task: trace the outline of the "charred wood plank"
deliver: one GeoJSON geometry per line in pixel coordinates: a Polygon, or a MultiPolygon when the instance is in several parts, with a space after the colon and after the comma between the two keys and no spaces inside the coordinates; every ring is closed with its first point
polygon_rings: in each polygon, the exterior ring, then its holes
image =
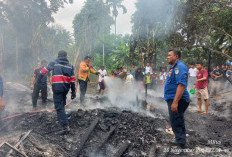
{"type": "Polygon", "coordinates": [[[24,143],[25,138],[26,140],[27,138],[32,131],[33,130],[29,130],[16,144],[17,145],[13,146],[17,148],[23,141],[24,143]]]}
{"type": "Polygon", "coordinates": [[[116,128],[117,127],[112,127],[110,130],[103,139],[102,143],[98,146],[97,145],[96,151],[97,151],[103,147],[103,146],[113,134],[116,128]]]}
{"type": "Polygon", "coordinates": [[[22,142],[19,146],[19,147],[22,152],[22,153],[26,154],[23,144],[22,142]]]}
{"type": "MultiPolygon", "coordinates": [[[[13,146],[16,148],[18,148],[21,143],[26,139],[27,139],[27,138],[32,131],[33,130],[29,130],[18,142],[13,146]]],[[[10,155],[13,151],[12,150],[8,152],[6,156],[6,157],[10,157],[10,155]]]]}
{"type": "Polygon", "coordinates": [[[82,137],[79,144],[79,148],[75,151],[75,156],[78,157],[84,145],[88,139],[90,135],[98,123],[99,120],[97,119],[95,119],[91,124],[89,128],[88,128],[86,132],[82,137]]]}
{"type": "Polygon", "coordinates": [[[129,141],[127,141],[123,143],[118,150],[113,156],[114,157],[121,157],[128,148],[130,146],[131,142],[129,141]]]}
{"type": "Polygon", "coordinates": [[[15,151],[25,157],[29,157],[27,155],[22,152],[20,152],[17,148],[13,146],[8,143],[3,143],[11,149],[15,151]]]}
{"type": "Polygon", "coordinates": [[[35,141],[30,138],[26,139],[37,149],[40,151],[44,152],[45,150],[46,149],[42,148],[42,146],[35,141]]]}

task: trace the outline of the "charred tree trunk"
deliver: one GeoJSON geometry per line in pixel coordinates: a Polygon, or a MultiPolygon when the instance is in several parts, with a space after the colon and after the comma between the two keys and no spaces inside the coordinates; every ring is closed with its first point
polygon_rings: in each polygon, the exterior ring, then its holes
{"type": "Polygon", "coordinates": [[[18,60],[19,57],[18,52],[18,39],[16,34],[15,45],[15,55],[16,59],[15,57],[16,72],[17,76],[19,73],[19,66],[18,62],[19,58],[18,60]]]}
{"type": "Polygon", "coordinates": [[[152,58],[151,62],[154,63],[154,68],[156,68],[156,66],[157,54],[155,50],[153,50],[152,53],[152,58]]]}
{"type": "Polygon", "coordinates": [[[117,20],[116,22],[117,18],[117,17],[116,15],[114,21],[115,19],[114,23],[115,21],[115,42],[116,40],[117,26],[116,28],[117,24],[117,20]]]}

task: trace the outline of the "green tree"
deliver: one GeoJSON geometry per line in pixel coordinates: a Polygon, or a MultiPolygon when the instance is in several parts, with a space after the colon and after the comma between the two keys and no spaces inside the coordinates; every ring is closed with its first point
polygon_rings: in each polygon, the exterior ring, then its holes
{"type": "Polygon", "coordinates": [[[136,51],[140,53],[145,53],[145,59],[152,60],[157,60],[159,65],[160,59],[163,60],[165,55],[169,49],[176,48],[180,49],[183,53],[183,60],[187,63],[194,61],[201,60],[207,63],[209,55],[209,49],[213,54],[213,62],[219,62],[223,63],[227,58],[231,58],[232,53],[231,48],[231,37],[232,18],[231,1],[227,0],[214,0],[210,1],[204,0],[199,1],[187,0],[174,1],[160,0],[139,0],[136,4],[137,10],[132,18],[133,26],[133,36],[131,52],[136,51]],[[152,56],[156,56],[153,59],[152,56]]]}
{"type": "Polygon", "coordinates": [[[212,50],[210,51],[213,52],[213,58],[215,62],[223,63],[227,58],[232,59],[232,29],[231,31],[232,23],[231,24],[232,18],[231,1],[227,0],[213,0],[211,1],[203,0],[199,2],[189,0],[187,1],[180,1],[178,4],[178,11],[175,17],[174,24],[175,32],[173,32],[172,39],[172,45],[175,47],[181,47],[186,53],[186,57],[190,58],[194,56],[194,60],[207,60],[208,56],[208,50],[212,50]]]}
{"type": "MultiPolygon", "coordinates": [[[[40,59],[40,54],[43,50],[42,36],[43,32],[49,26],[47,25],[54,21],[52,14],[57,12],[59,8],[64,6],[64,4],[69,2],[65,0],[55,0],[57,1],[51,0],[22,0],[20,1],[8,0],[6,1],[0,1],[0,23],[3,24],[1,31],[4,32],[0,34],[10,34],[14,36],[13,40],[4,41],[5,46],[3,51],[8,50],[7,43],[11,43],[11,47],[14,46],[15,57],[13,57],[14,62],[16,66],[15,67],[17,73],[24,73],[31,70],[37,64],[40,59]]],[[[4,35],[3,39],[7,39],[4,35]]]]}
{"type": "Polygon", "coordinates": [[[63,27],[58,25],[54,25],[54,26],[46,28],[43,32],[42,37],[42,44],[44,49],[43,52],[43,56],[47,56],[47,60],[49,58],[53,58],[57,56],[57,52],[60,50],[69,50],[70,46],[74,44],[71,35],[71,33],[63,28],[63,27]]]}
{"type": "Polygon", "coordinates": [[[164,53],[167,49],[166,43],[169,42],[172,18],[174,17],[175,7],[177,2],[176,0],[172,1],[166,0],[139,0],[136,4],[137,9],[132,18],[133,27],[132,32],[133,32],[133,36],[131,44],[131,56],[139,58],[144,66],[144,62],[151,62],[156,64],[157,58],[164,55],[158,55],[158,52],[164,53]]]}
{"type": "MultiPolygon", "coordinates": [[[[130,39],[129,41],[130,37],[129,35],[121,36],[123,35],[117,35],[116,42],[115,39],[115,35],[110,34],[106,35],[106,41],[108,41],[106,44],[106,48],[105,61],[106,59],[105,65],[108,72],[109,72],[112,70],[114,70],[119,67],[123,67],[128,68],[126,67],[130,66],[130,60],[129,56],[130,52],[129,47],[131,46],[129,45],[130,39]]],[[[98,50],[100,50],[100,46],[96,46],[94,52],[94,65],[99,69],[102,64],[102,53],[98,50]]]]}
{"type": "Polygon", "coordinates": [[[117,21],[118,13],[118,9],[122,9],[123,10],[123,14],[126,14],[127,12],[127,10],[125,6],[123,5],[122,4],[123,0],[106,0],[107,4],[113,9],[112,12],[112,13],[114,17],[115,32],[115,36],[116,36],[117,30],[117,21]]]}
{"type": "Polygon", "coordinates": [[[79,60],[83,59],[85,55],[93,55],[93,50],[95,45],[97,41],[102,41],[100,42],[104,43],[103,38],[104,40],[103,35],[110,32],[110,25],[111,27],[113,21],[111,16],[110,15],[110,8],[106,5],[104,4],[102,0],[87,0],[85,3],[84,7],[82,8],[80,13],[76,15],[73,22],[74,34],[75,42],[77,47],[80,51],[79,60]]]}

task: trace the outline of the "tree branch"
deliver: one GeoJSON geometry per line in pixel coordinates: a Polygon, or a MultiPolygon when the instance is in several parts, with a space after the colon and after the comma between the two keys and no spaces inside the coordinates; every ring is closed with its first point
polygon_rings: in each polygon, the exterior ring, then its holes
{"type": "Polygon", "coordinates": [[[225,30],[220,28],[216,26],[212,26],[222,32],[227,36],[231,38],[232,38],[232,35],[228,34],[225,30]]]}
{"type": "Polygon", "coordinates": [[[217,50],[214,50],[205,46],[201,46],[201,47],[209,50],[213,53],[219,54],[224,56],[229,59],[232,60],[232,57],[226,53],[225,52],[221,52],[217,50]]]}

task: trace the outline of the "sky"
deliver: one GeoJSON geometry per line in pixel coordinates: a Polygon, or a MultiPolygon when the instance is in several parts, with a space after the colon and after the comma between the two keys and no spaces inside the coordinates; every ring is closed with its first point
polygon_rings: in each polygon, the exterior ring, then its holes
{"type": "MultiPolygon", "coordinates": [[[[64,28],[73,33],[72,22],[76,14],[80,12],[82,7],[83,7],[86,0],[74,0],[74,3],[72,4],[66,4],[65,7],[60,9],[57,14],[53,15],[55,19],[55,24],[58,24],[63,26],[64,28]]],[[[136,0],[124,0],[124,2],[122,3],[127,9],[127,13],[125,14],[122,13],[122,9],[119,10],[119,14],[117,20],[117,34],[131,34],[132,25],[131,22],[131,17],[136,10],[135,3],[138,1],[136,0]]],[[[112,31],[113,33],[114,31],[114,26],[111,27],[112,31]]]]}

